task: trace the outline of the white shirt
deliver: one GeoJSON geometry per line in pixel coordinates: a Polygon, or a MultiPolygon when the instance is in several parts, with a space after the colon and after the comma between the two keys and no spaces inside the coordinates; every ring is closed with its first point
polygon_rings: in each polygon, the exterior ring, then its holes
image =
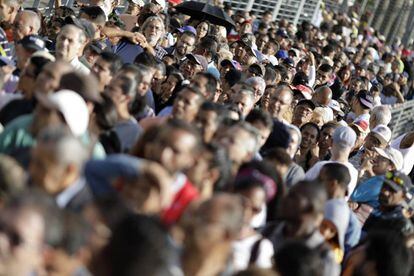
{"type": "Polygon", "coordinates": [[[403,138],[408,134],[404,133],[406,134],[401,135],[392,141],[391,140],[390,146],[395,149],[396,149],[402,153],[404,160],[403,167],[401,171],[406,174],[408,175],[411,171],[414,165],[414,145],[408,148],[403,149],[399,147],[403,138]]]}
{"type": "MultiPolygon", "coordinates": [[[[263,236],[258,234],[241,240],[234,241],[232,245],[233,252],[232,256],[233,262],[232,262],[234,270],[237,271],[245,270],[248,267],[253,245],[263,236]]],[[[256,262],[253,264],[259,268],[267,269],[272,267],[272,258],[274,254],[274,249],[272,243],[267,239],[263,239],[260,243],[258,254],[256,262]]]]}
{"type": "Polygon", "coordinates": [[[72,184],[63,191],[57,195],[56,199],[57,205],[61,208],[65,208],[67,205],[75,196],[77,194],[84,188],[85,184],[85,180],[84,178],[80,178],[72,184]]]}
{"type": "Polygon", "coordinates": [[[80,62],[78,58],[74,58],[70,63],[76,71],[87,75],[91,72],[90,71],[84,64],[80,62]]]}
{"type": "Polygon", "coordinates": [[[307,180],[311,181],[317,179],[319,176],[320,171],[325,164],[334,163],[340,163],[344,165],[348,168],[350,175],[350,181],[348,184],[348,195],[352,194],[357,184],[358,178],[358,172],[352,164],[348,162],[344,163],[339,162],[335,161],[318,161],[315,165],[306,172],[305,176],[305,180],[307,180]]]}

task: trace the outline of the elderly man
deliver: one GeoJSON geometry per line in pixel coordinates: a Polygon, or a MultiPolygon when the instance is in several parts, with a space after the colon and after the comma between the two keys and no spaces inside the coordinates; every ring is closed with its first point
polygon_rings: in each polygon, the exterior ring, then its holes
{"type": "Polygon", "coordinates": [[[20,11],[17,15],[13,24],[13,37],[15,42],[20,40],[24,37],[28,35],[34,35],[38,34],[39,31],[41,26],[41,22],[39,16],[35,12],[27,10],[23,10],[25,11],[20,11]]]}
{"type": "Polygon", "coordinates": [[[82,29],[74,25],[69,24],[64,26],[59,33],[57,37],[56,46],[56,56],[57,60],[62,60],[68,62],[73,66],[75,70],[85,74],[89,74],[90,70],[83,64],[79,60],[79,56],[80,56],[86,41],[86,35],[82,29]]]}
{"type": "Polygon", "coordinates": [[[277,87],[276,91],[270,95],[270,97],[267,111],[272,115],[273,119],[275,119],[282,122],[287,123],[287,122],[284,118],[284,116],[289,109],[293,100],[293,93],[289,86],[284,85],[280,85],[282,86],[277,87]]]}
{"type": "Polygon", "coordinates": [[[232,87],[233,94],[231,95],[230,102],[238,107],[241,113],[243,118],[245,118],[250,112],[254,107],[255,101],[255,95],[253,91],[252,92],[252,87],[240,84],[237,84],[232,87]]]}
{"type": "Polygon", "coordinates": [[[247,78],[246,83],[249,84],[254,89],[255,103],[256,104],[259,102],[264,93],[266,86],[265,80],[261,77],[252,77],[248,79],[247,78]]]}
{"type": "Polygon", "coordinates": [[[75,137],[66,129],[62,127],[46,128],[39,133],[36,146],[33,149],[29,169],[32,182],[43,190],[48,194],[54,197],[59,207],[73,211],[81,211],[84,206],[91,200],[91,193],[85,181],[81,176],[84,162],[88,159],[89,155],[87,148],[75,137]]]}
{"type": "Polygon", "coordinates": [[[371,130],[375,128],[375,127],[379,125],[383,125],[388,126],[391,121],[392,117],[390,106],[386,105],[375,106],[371,111],[371,115],[369,121],[369,126],[371,130]]]}

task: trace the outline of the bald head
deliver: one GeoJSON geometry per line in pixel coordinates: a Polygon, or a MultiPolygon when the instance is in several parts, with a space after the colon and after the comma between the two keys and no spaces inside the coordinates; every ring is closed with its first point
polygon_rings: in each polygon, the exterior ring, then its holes
{"type": "Polygon", "coordinates": [[[327,86],[322,86],[316,90],[314,95],[313,96],[313,101],[319,104],[324,106],[328,106],[332,98],[332,90],[327,86]]]}
{"type": "Polygon", "coordinates": [[[23,10],[25,11],[20,11],[17,15],[13,24],[13,33],[14,41],[18,41],[22,39],[24,37],[28,35],[38,34],[39,31],[41,26],[41,22],[39,17],[37,13],[27,10],[23,10]]]}

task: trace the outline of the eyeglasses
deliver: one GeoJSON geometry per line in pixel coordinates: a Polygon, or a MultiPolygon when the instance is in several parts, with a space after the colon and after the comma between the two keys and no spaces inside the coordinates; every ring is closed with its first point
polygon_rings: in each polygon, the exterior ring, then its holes
{"type": "Polygon", "coordinates": [[[388,180],[392,180],[395,183],[401,186],[404,186],[404,180],[400,178],[397,176],[395,176],[392,172],[388,172],[385,174],[385,178],[388,180]]]}

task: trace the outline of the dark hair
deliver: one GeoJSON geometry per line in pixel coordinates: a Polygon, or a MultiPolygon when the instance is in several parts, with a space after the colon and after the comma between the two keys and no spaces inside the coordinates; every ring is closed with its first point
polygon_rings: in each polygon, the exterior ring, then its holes
{"type": "Polygon", "coordinates": [[[93,92],[90,92],[94,90],[98,93],[96,90],[98,86],[98,81],[95,75],[91,74],[87,75],[76,71],[71,72],[67,73],[62,76],[59,85],[59,89],[66,89],[71,90],[79,94],[86,101],[94,101],[88,96],[93,92]]]}
{"type": "Polygon", "coordinates": [[[197,46],[198,47],[208,50],[209,53],[212,59],[214,59],[217,53],[218,43],[212,36],[207,36],[202,38],[197,46]]]}
{"type": "Polygon", "coordinates": [[[89,21],[93,22],[92,23],[104,25],[106,21],[106,17],[105,13],[100,6],[88,6],[86,7],[82,7],[79,11],[79,15],[80,15],[84,14],[87,15],[89,21]]]}
{"type": "Polygon", "coordinates": [[[107,270],[105,274],[110,275],[172,275],[169,267],[172,260],[172,254],[173,252],[171,244],[168,240],[167,234],[160,224],[153,219],[142,215],[128,215],[115,227],[108,245],[104,248],[101,265],[106,263],[106,266],[97,269],[107,270]]]}
{"type": "Polygon", "coordinates": [[[327,45],[322,48],[322,55],[324,56],[328,56],[332,53],[335,52],[335,48],[330,44],[327,45]]]}
{"type": "Polygon", "coordinates": [[[314,123],[310,122],[309,122],[307,123],[306,123],[300,127],[300,129],[301,131],[305,129],[307,127],[312,127],[316,129],[317,131],[317,139],[319,139],[320,135],[320,130],[318,125],[314,123]]]}
{"type": "Polygon", "coordinates": [[[333,71],[333,67],[328,64],[325,63],[325,64],[320,65],[318,69],[319,70],[323,72],[330,73],[334,72],[333,71]]]}
{"type": "Polygon", "coordinates": [[[48,240],[48,245],[56,249],[60,249],[64,251],[67,255],[73,256],[77,254],[83,248],[87,246],[92,230],[91,226],[80,216],[74,213],[67,211],[62,211],[62,212],[57,223],[51,224],[48,223],[48,227],[52,227],[55,229],[54,234],[55,232],[54,239],[48,240]]]}
{"type": "Polygon", "coordinates": [[[135,57],[134,62],[134,64],[148,66],[146,67],[156,68],[158,63],[157,59],[153,55],[146,51],[144,51],[135,57]]]}
{"type": "Polygon", "coordinates": [[[225,74],[224,79],[229,85],[231,87],[237,83],[242,80],[243,76],[243,73],[237,70],[232,68],[225,74]]]}
{"type": "Polygon", "coordinates": [[[50,62],[51,62],[50,60],[43,57],[37,56],[35,56],[30,58],[30,62],[34,67],[34,74],[36,78],[41,72],[44,66],[50,62]]]}
{"type": "Polygon", "coordinates": [[[219,191],[228,191],[228,187],[231,179],[232,174],[231,169],[232,171],[232,164],[224,148],[213,144],[208,144],[203,147],[207,151],[212,155],[212,158],[209,165],[210,169],[213,168],[217,168],[219,171],[219,177],[214,184],[214,191],[218,192],[219,191]]]}
{"type": "Polygon", "coordinates": [[[264,159],[266,160],[270,160],[272,163],[275,162],[278,164],[283,165],[289,167],[293,162],[291,158],[284,148],[273,148],[268,150],[264,153],[264,159]]]}
{"type": "Polygon", "coordinates": [[[367,263],[370,261],[375,263],[375,268],[377,275],[382,276],[390,275],[397,276],[404,276],[408,275],[412,267],[412,255],[406,245],[405,241],[402,236],[392,231],[382,231],[374,233],[370,233],[367,239],[365,251],[367,263]]]}
{"type": "Polygon", "coordinates": [[[325,129],[331,128],[335,129],[339,127],[340,125],[339,123],[335,122],[331,122],[333,121],[329,122],[328,122],[323,125],[320,130],[321,130],[321,132],[325,129]]]}
{"type": "Polygon", "coordinates": [[[264,78],[265,82],[267,80],[275,80],[277,75],[276,69],[275,71],[272,67],[268,66],[266,66],[265,69],[265,73],[264,78]]]}
{"type": "Polygon", "coordinates": [[[115,125],[118,119],[117,113],[115,105],[110,97],[103,93],[104,94],[101,94],[102,101],[99,103],[95,104],[94,109],[96,123],[101,130],[108,130],[112,129],[115,125]]]}
{"type": "MultiPolygon", "coordinates": [[[[269,164],[265,162],[261,161],[252,161],[242,165],[239,170],[240,173],[244,170],[256,170],[262,174],[272,179],[276,185],[275,193],[272,198],[268,198],[269,200],[267,204],[267,219],[268,221],[276,219],[276,214],[282,199],[284,197],[286,189],[283,183],[282,178],[273,167],[269,164]]],[[[252,181],[252,177],[243,177],[238,179],[235,183],[235,188],[238,189],[252,187],[259,184],[263,187],[263,183],[252,183],[258,181],[252,181]]],[[[265,187],[266,192],[268,192],[268,187],[265,187]]]]}
{"type": "Polygon", "coordinates": [[[293,86],[302,85],[308,85],[308,81],[309,82],[307,74],[301,71],[298,71],[293,78],[292,83],[293,86]]]}
{"type": "Polygon", "coordinates": [[[281,122],[277,121],[273,121],[273,128],[271,133],[264,146],[262,147],[261,152],[263,155],[267,150],[278,147],[286,149],[288,148],[290,139],[291,139],[290,134],[285,124],[281,122]]]}
{"type": "Polygon", "coordinates": [[[262,109],[256,108],[250,111],[250,112],[245,119],[245,121],[250,123],[252,124],[255,122],[259,122],[263,124],[267,129],[272,130],[273,126],[273,120],[270,114],[266,111],[262,109]]]}
{"type": "Polygon", "coordinates": [[[298,276],[316,276],[323,275],[324,263],[321,254],[316,250],[310,248],[302,241],[291,241],[285,243],[275,255],[276,268],[277,272],[279,272],[281,276],[289,276],[293,275],[298,276]]]}
{"type": "Polygon", "coordinates": [[[128,95],[132,97],[132,98],[135,96],[136,92],[136,88],[137,82],[133,79],[129,77],[120,75],[122,76],[118,76],[117,79],[121,81],[121,85],[120,87],[124,95],[128,95]]]}
{"type": "Polygon", "coordinates": [[[304,201],[303,204],[307,206],[305,208],[307,212],[316,214],[317,213],[323,213],[325,204],[327,200],[327,193],[325,188],[320,182],[316,181],[301,181],[291,187],[288,193],[287,197],[300,197],[304,201]]]}
{"type": "Polygon", "coordinates": [[[110,69],[111,75],[115,75],[121,68],[123,64],[122,59],[116,54],[106,51],[105,51],[101,53],[100,56],[104,61],[110,64],[110,69]]]}
{"type": "Polygon", "coordinates": [[[327,163],[321,168],[320,175],[323,173],[324,175],[329,181],[336,180],[340,186],[344,191],[347,191],[349,182],[350,182],[351,178],[348,168],[344,165],[339,163],[327,163]]]}

